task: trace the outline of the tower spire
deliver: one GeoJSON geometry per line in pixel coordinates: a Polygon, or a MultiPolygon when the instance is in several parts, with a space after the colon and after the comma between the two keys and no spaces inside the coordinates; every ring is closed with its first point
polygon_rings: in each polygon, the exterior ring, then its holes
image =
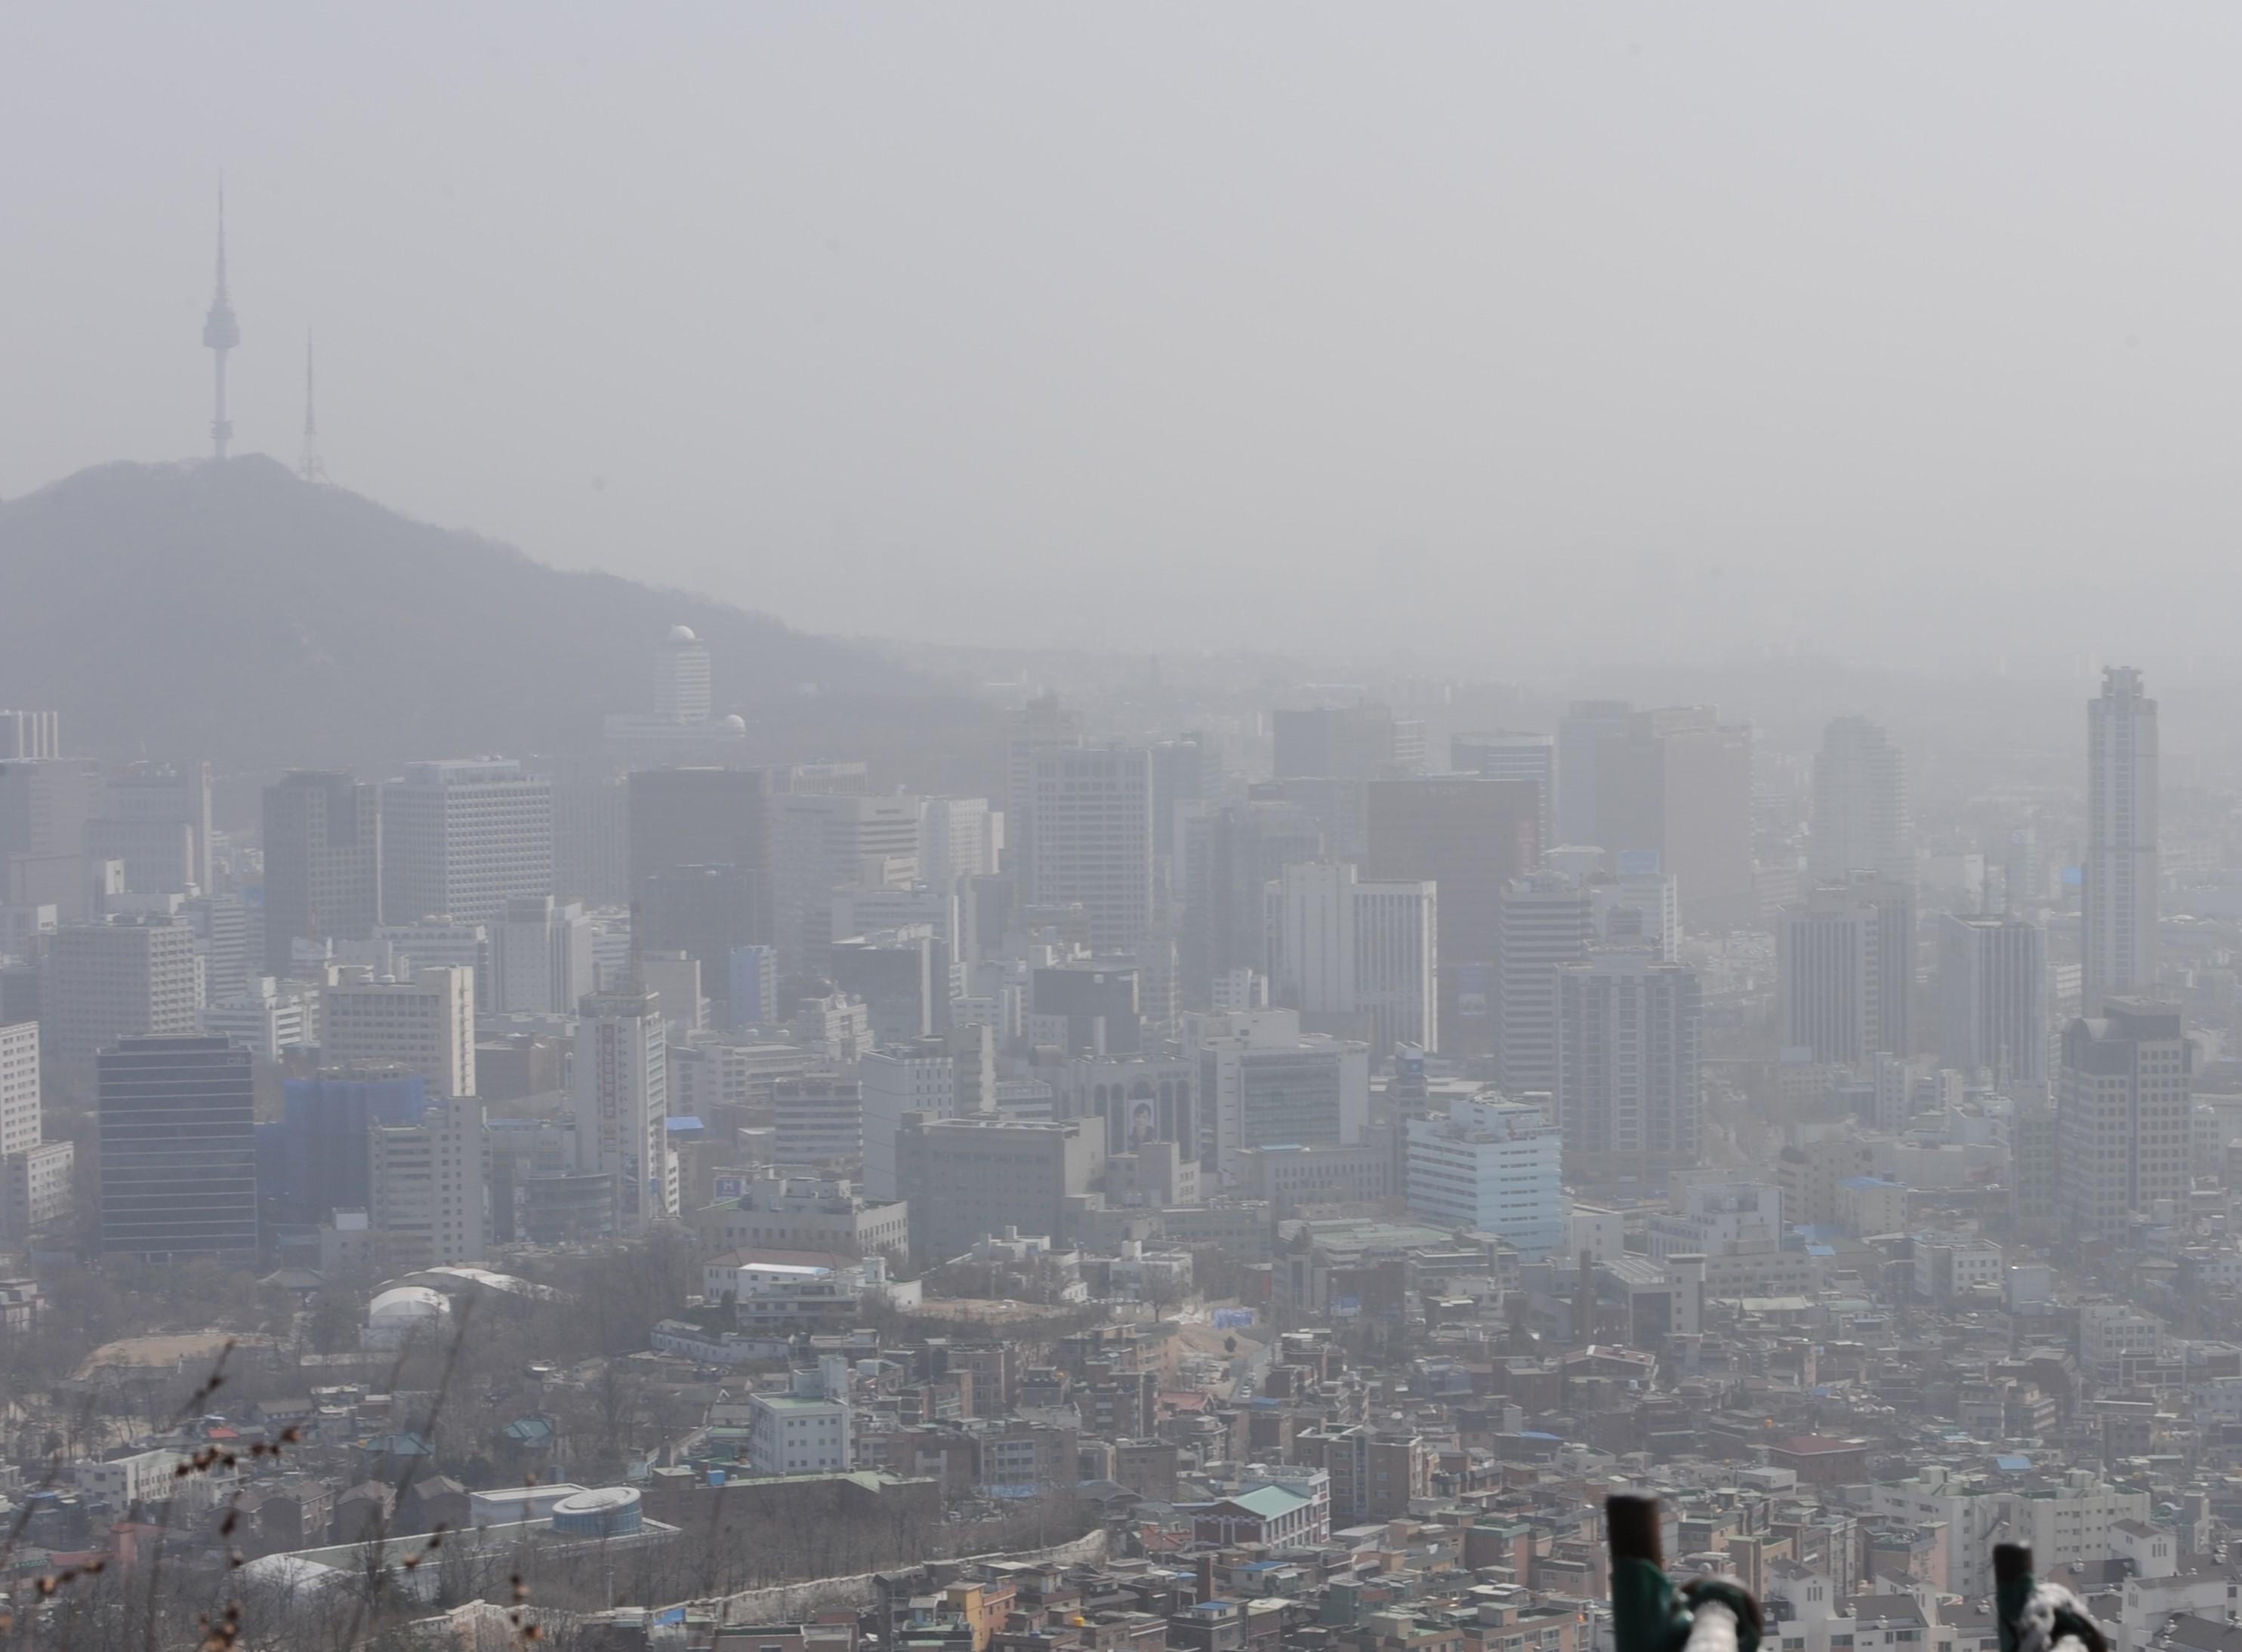
{"type": "Polygon", "coordinates": [[[219,181],[215,290],[203,332],[203,344],[215,353],[214,414],[211,426],[214,459],[224,460],[233,431],[226,404],[226,370],[228,353],[239,343],[239,330],[228,292],[225,233],[224,177],[219,181]]]}
{"type": "Polygon", "coordinates": [[[306,326],[305,409],[302,447],[298,465],[299,474],[307,482],[324,483],[329,480],[319,448],[314,408],[313,351],[312,330],[306,326]]]}

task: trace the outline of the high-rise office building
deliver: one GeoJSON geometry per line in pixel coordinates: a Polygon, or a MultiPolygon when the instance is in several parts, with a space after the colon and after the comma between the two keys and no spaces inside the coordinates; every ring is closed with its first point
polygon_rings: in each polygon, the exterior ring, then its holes
{"type": "Polygon", "coordinates": [[[1856,1065],[1880,1051],[1903,1057],[1910,1053],[1914,939],[1912,889],[1868,873],[1842,883],[1817,885],[1802,903],[1784,909],[1778,925],[1778,965],[1785,1048],[1808,1049],[1816,1063],[1856,1065]]]}
{"type": "Polygon", "coordinates": [[[1810,875],[1822,881],[1839,881],[1863,870],[1910,883],[1914,876],[1904,762],[1884,729],[1863,717],[1844,715],[1828,724],[1813,769],[1814,818],[1808,860],[1810,875]]]}
{"type": "Polygon", "coordinates": [[[2093,1016],[2111,997],[2154,996],[2157,979],[2157,928],[2159,916],[2158,742],[2156,701],[2145,696],[2140,672],[2125,667],[2105,669],[2102,694],[2088,706],[2088,842],[2084,868],[2082,950],[2084,1008],[2093,1016]]]}
{"type": "Polygon", "coordinates": [[[1657,869],[1677,877],[1684,915],[1713,923],[1750,921],[1757,916],[1751,823],[1751,735],[1749,727],[1722,724],[1711,707],[1666,708],[1634,713],[1623,735],[1601,734],[1592,742],[1598,770],[1594,782],[1598,844],[1615,857],[1632,852],[1657,855],[1657,869]]]}
{"type": "Polygon", "coordinates": [[[1556,966],[1586,957],[1592,940],[1592,910],[1588,891],[1574,880],[1555,873],[1534,873],[1507,883],[1498,896],[1494,969],[1498,1080],[1505,1093],[1514,1098],[1535,1092],[1554,1093],[1557,1080],[1556,966]]]}
{"type": "Polygon", "coordinates": [[[471,1098],[433,1101],[416,1124],[373,1126],[369,1139],[369,1225],[385,1241],[385,1258],[400,1269],[471,1265],[482,1261],[489,1248],[491,1226],[487,1202],[492,1149],[483,1107],[471,1098]]]}
{"type": "Polygon", "coordinates": [[[936,969],[946,971],[953,960],[970,954],[970,942],[958,937],[970,937],[973,903],[923,881],[906,887],[852,884],[836,887],[830,900],[830,930],[836,941],[869,936],[882,931],[923,926],[936,939],[936,969]]]}
{"type": "Polygon", "coordinates": [[[1875,906],[1843,884],[1818,886],[1803,903],[1785,909],[1778,922],[1778,971],[1783,1048],[1806,1051],[1816,1064],[1856,1065],[1882,1048],[1877,999],[1877,915],[1875,906]]]}
{"type": "Polygon", "coordinates": [[[2011,829],[2001,846],[2003,910],[2024,916],[2044,904],[2047,897],[2045,867],[2037,827],[2028,825],[2011,829]]]}
{"type": "Polygon", "coordinates": [[[746,721],[738,715],[715,716],[710,652],[689,627],[673,625],[654,655],[648,710],[608,714],[603,722],[607,752],[627,761],[666,757],[726,758],[745,741],[746,721]]]}
{"type": "Polygon", "coordinates": [[[568,773],[557,774],[554,782],[554,894],[593,905],[623,904],[630,899],[628,843],[629,799],[628,778],[617,773],[568,773]]]}
{"type": "Polygon", "coordinates": [[[42,1140],[42,1103],[39,1031],[37,1022],[0,1025],[0,1158],[37,1145],[42,1140]]]}
{"type": "Polygon", "coordinates": [[[839,1169],[862,1164],[864,1150],[864,1104],[861,1080],[829,1074],[809,1074],[777,1078],[772,1088],[775,1159],[781,1165],[839,1169]]]}
{"type": "Polygon", "coordinates": [[[728,986],[727,1002],[732,1029],[770,1027],[778,1018],[776,949],[765,944],[735,948],[729,958],[725,977],[728,986]]]}
{"type": "Polygon", "coordinates": [[[1368,851],[1367,782],[1351,779],[1309,776],[1256,782],[1248,787],[1247,798],[1252,804],[1279,809],[1312,828],[1322,837],[1323,853],[1332,859],[1360,863],[1368,851]]]}
{"type": "Polygon", "coordinates": [[[1138,1054],[1143,1047],[1139,975],[1134,968],[1110,968],[1095,964],[1039,966],[1031,970],[1026,1011],[1027,1037],[1031,1044],[1053,1045],[1072,1056],[1092,1052],[1108,1055],[1138,1054]]]}
{"type": "Polygon", "coordinates": [[[832,895],[838,886],[907,887],[917,881],[920,808],[916,797],[793,792],[772,800],[775,928],[782,975],[824,971],[831,943],[832,895]]]}
{"type": "Polygon", "coordinates": [[[162,1262],[207,1256],[249,1261],[259,1245],[252,1056],[221,1037],[124,1038],[101,1051],[97,1066],[101,1250],[162,1262]]]}
{"type": "Polygon", "coordinates": [[[934,1118],[956,1117],[960,1110],[957,1064],[943,1040],[929,1039],[889,1048],[863,1058],[856,1066],[861,1085],[863,1130],[863,1184],[867,1196],[876,1199],[898,1198],[895,1145],[906,1113],[923,1113],[934,1118]]]}
{"type": "Polygon", "coordinates": [[[1432,881],[1437,887],[1439,906],[1440,1028],[1446,1052],[1460,1054],[1491,1053],[1496,1038],[1493,1007],[1497,903],[1503,885],[1530,870],[1538,858],[1539,791],[1530,782],[1450,776],[1373,782],[1366,788],[1368,844],[1361,874],[1375,881],[1432,881]]]}
{"type": "Polygon", "coordinates": [[[1194,1041],[1200,1064],[1199,1114],[1205,1163],[1216,1171],[1235,1171],[1244,1149],[1283,1145],[1357,1145],[1368,1118],[1368,1044],[1301,1031],[1299,1015],[1288,1010],[1266,1010],[1199,1016],[1194,1041]]]}
{"type": "Polygon", "coordinates": [[[2051,1099],[2049,1085],[2031,1085],[2017,1098],[2009,1125],[2011,1175],[2010,1220],[2017,1235],[2031,1243],[2044,1244],[2059,1236],[2064,1229],[2063,1206],[2064,1180],[2059,1146],[2061,1132],[2057,1111],[2051,1099]]]}
{"type": "Polygon", "coordinates": [[[263,973],[281,977],[293,973],[293,946],[299,940],[361,940],[382,920],[380,789],[356,782],[346,773],[301,770],[289,773],[263,793],[263,830],[265,869],[263,973]]]}
{"type": "Polygon", "coordinates": [[[1030,762],[1027,802],[1034,836],[1033,881],[1023,891],[1030,904],[1057,907],[1079,903],[1089,917],[1091,948],[1101,953],[1133,954],[1146,940],[1152,917],[1152,813],[1150,753],[1140,747],[1051,747],[1037,751],[1030,762]]]}
{"type": "Polygon", "coordinates": [[[2042,1084],[2048,1077],[2049,1017],[2045,933],[2036,924],[2015,916],[1944,914],[1938,918],[1938,994],[1941,1064],[1967,1072],[1985,1071],[2003,1088],[2015,1082],[2042,1084]]]}
{"type": "Polygon", "coordinates": [[[1537,1260],[1566,1247],[1562,1134],[1539,1107],[1506,1100],[1499,1092],[1457,1098],[1447,1116],[1407,1120],[1406,1196],[1411,1216],[1429,1225],[1491,1233],[1507,1240],[1527,1261],[1537,1260]]]}
{"type": "Polygon", "coordinates": [[[413,923],[377,925],[366,947],[350,950],[349,964],[371,965],[375,975],[406,979],[420,968],[452,967],[468,971],[474,977],[475,1001],[479,1009],[489,1001],[490,926],[431,916],[413,923]]]}
{"type": "Polygon", "coordinates": [[[1631,727],[1635,713],[1628,702],[1618,701],[1583,701],[1573,702],[1561,721],[1556,738],[1556,798],[1554,827],[1557,844],[1608,846],[1600,821],[1597,785],[1605,742],[1623,740],[1631,727]]]}
{"type": "Polygon", "coordinates": [[[898,1188],[908,1205],[910,1253],[920,1263],[935,1263],[963,1255],[983,1238],[1015,1230],[1021,1235],[1049,1236],[1057,1246],[1070,1242],[1069,1201],[1093,1190],[1104,1171],[1105,1130],[1097,1120],[1015,1120],[990,1113],[970,1117],[910,1121],[897,1135],[896,1157],[898,1188]]]}
{"type": "Polygon", "coordinates": [[[382,909],[386,922],[406,924],[435,915],[467,923],[493,923],[511,897],[554,893],[553,782],[548,776],[529,775],[519,761],[482,757],[407,763],[404,776],[381,787],[382,909]]]}
{"type": "Polygon", "coordinates": [[[747,914],[750,932],[740,937],[742,944],[766,944],[772,938],[772,824],[769,776],[763,771],[704,766],[633,770],[628,780],[628,884],[633,902],[644,902],[654,876],[676,867],[727,867],[738,888],[727,903],[747,914]]]}
{"type": "Polygon", "coordinates": [[[72,1140],[43,1141],[17,1153],[0,1157],[0,1234],[17,1242],[42,1234],[54,1234],[64,1243],[62,1232],[72,1218],[75,1202],[75,1151],[72,1140]]]}
{"type": "Polygon", "coordinates": [[[49,1228],[69,1212],[73,1149],[69,1140],[50,1143],[44,1140],[38,1024],[27,1022],[0,1025],[0,1236],[17,1241],[49,1228]]]}
{"type": "Polygon", "coordinates": [[[198,1031],[207,1036],[226,1036],[251,1051],[261,1061],[276,1065],[286,1058],[288,1051],[319,1045],[319,991],[303,983],[281,983],[271,977],[259,977],[252,988],[245,988],[233,998],[204,1004],[198,1017],[198,1031]]]}
{"type": "Polygon", "coordinates": [[[926,926],[914,925],[890,931],[879,931],[836,942],[828,952],[828,973],[835,988],[863,1002],[874,1038],[883,1043],[916,1038],[946,1029],[948,1024],[947,968],[936,970],[937,944],[926,926]]]}
{"type": "Polygon", "coordinates": [[[85,854],[90,863],[113,863],[121,872],[121,892],[134,894],[185,894],[198,887],[193,876],[194,841],[191,828],[185,820],[154,818],[121,818],[105,814],[91,817],[86,823],[85,854]]]}
{"type": "Polygon", "coordinates": [[[1451,739],[1450,766],[1453,770],[1493,779],[1529,782],[1540,789],[1537,841],[1543,852],[1557,845],[1555,830],[1558,786],[1556,736],[1549,734],[1509,731],[1453,735],[1451,739]]]}
{"type": "Polygon", "coordinates": [[[1557,966],[1559,1061],[1556,1099],[1569,1173],[1588,1176],[1633,1176],[1653,1181],[1698,1161],[1703,1008],[1698,978],[1691,969],[1631,952],[1594,952],[1583,961],[1557,966]]]}
{"type": "Polygon", "coordinates": [[[953,894],[962,878],[993,875],[997,871],[1001,816],[993,814],[986,798],[930,797],[919,800],[918,875],[930,887],[953,894]]]}
{"type": "Polygon", "coordinates": [[[1654,870],[1621,870],[1614,875],[1593,876],[1587,884],[1594,939],[1613,946],[1642,945],[1665,962],[1679,961],[1682,936],[1678,879],[1654,870]]]}
{"type": "Polygon", "coordinates": [[[702,991],[700,962],[688,953],[679,950],[641,950],[638,957],[638,970],[647,990],[658,999],[668,1027],[668,1042],[672,1047],[708,1027],[708,997],[702,991]]]}
{"type": "Polygon", "coordinates": [[[708,648],[690,628],[679,624],[671,628],[655,660],[653,705],[654,716],[680,724],[698,724],[708,722],[713,709],[711,656],[708,648]]]}
{"type": "Polygon", "coordinates": [[[1276,710],[1272,715],[1274,774],[1279,780],[1298,777],[1325,777],[1363,782],[1399,776],[1421,765],[1422,724],[1398,722],[1390,708],[1381,704],[1276,710]],[[1413,741],[1418,760],[1413,765],[1406,762],[1413,741]]]}
{"type": "Polygon", "coordinates": [[[49,1059],[76,1067],[91,1063],[98,1051],[121,1038],[191,1034],[198,1031],[200,1000],[192,930],[164,916],[115,918],[100,923],[64,926],[50,942],[40,1011],[49,1059]]]}
{"type": "MultiPolygon", "coordinates": [[[[202,974],[203,1002],[207,1005],[235,1002],[247,995],[252,977],[248,911],[239,895],[203,895],[182,904],[178,916],[193,932],[202,974]]],[[[257,962],[262,973],[261,950],[257,962]]]]}
{"type": "Polygon", "coordinates": [[[668,1063],[665,1017],[653,993],[625,991],[586,997],[577,1025],[573,1067],[572,1122],[578,1172],[612,1178],[616,1232],[626,1238],[679,1213],[680,1184],[676,1156],[668,1141],[668,1063]]]}
{"type": "Polygon", "coordinates": [[[1354,997],[1374,1061],[1386,1061],[1404,1045],[1419,1050],[1440,1048],[1439,908],[1437,884],[1428,880],[1359,880],[1353,890],[1354,997]]]}
{"type": "Polygon", "coordinates": [[[1279,883],[1276,989],[1283,1006],[1298,1011],[1306,1030],[1367,1041],[1374,1060],[1385,1060],[1400,1043],[1425,1048],[1436,1043],[1438,1024],[1438,921],[1436,885],[1427,881],[1364,882],[1353,863],[1314,862],[1285,866],[1279,883]]]}
{"type": "Polygon", "coordinates": [[[1175,876],[1185,908],[1178,949],[1185,1008],[1207,1007],[1214,982],[1234,970],[1247,970],[1266,977],[1272,970],[1265,891],[1290,865],[1322,859],[1326,850],[1325,836],[1306,811],[1289,802],[1252,801],[1185,811],[1175,876]]]}
{"type": "Polygon", "coordinates": [[[211,770],[207,762],[175,764],[141,761],[109,773],[102,778],[99,814],[89,824],[89,854],[125,860],[128,890],[136,893],[174,893],[211,889],[211,770]],[[184,851],[179,843],[180,828],[186,833],[184,851]]]}
{"type": "Polygon", "coordinates": [[[420,967],[408,981],[375,977],[365,968],[351,969],[320,993],[321,1057],[327,1065],[356,1067],[399,1066],[424,1076],[441,1096],[470,1098],[476,1093],[474,971],[458,966],[420,967]]]}
{"type": "Polygon", "coordinates": [[[52,760],[62,756],[57,712],[0,708],[0,762],[52,760]]]}
{"type": "Polygon", "coordinates": [[[277,1230],[310,1231],[330,1220],[337,1209],[366,1209],[371,1200],[370,1132],[379,1127],[403,1127],[419,1123],[428,1108],[430,1086],[426,1077],[401,1067],[358,1068],[329,1067],[311,1077],[284,1080],[282,1119],[258,1139],[260,1199],[268,1226],[277,1230]]]}
{"type": "MultiPolygon", "coordinates": [[[[695,961],[703,981],[721,1000],[727,989],[730,957],[737,948],[755,944],[764,925],[763,910],[750,883],[729,865],[677,865],[654,871],[643,885],[634,910],[643,952],[677,952],[695,961]]],[[[715,1005],[716,1024],[734,1024],[728,1002],[715,1005]]]]}
{"type": "Polygon", "coordinates": [[[1356,869],[1352,863],[1319,862],[1287,866],[1279,883],[1278,954],[1272,984],[1279,1004],[1299,1011],[1303,1025],[1319,1031],[1345,1031],[1356,1009],[1355,950],[1354,944],[1356,869]]]}
{"type": "Polygon", "coordinates": [[[2105,1000],[2101,1015],[2073,1021],[2064,1031],[2057,1080],[2057,1152],[2065,1210],[2073,1237],[2111,1239],[2122,1235],[2128,1217],[2152,1214],[2162,1202],[2177,1216],[2184,1212],[2193,1179],[2191,1127],[2193,1045],[2185,1036],[2178,1007],[2138,997],[2105,1000]]]}
{"type": "Polygon", "coordinates": [[[1196,730],[1150,746],[1153,811],[1153,847],[1156,858],[1167,858],[1174,854],[1178,822],[1187,811],[1218,799],[1223,786],[1223,771],[1218,750],[1212,736],[1196,730]]]}
{"type": "Polygon", "coordinates": [[[510,898],[491,933],[492,1009],[498,1013],[572,1013],[582,997],[595,989],[592,925],[579,902],[557,902],[548,895],[510,898]]]}
{"type": "Polygon", "coordinates": [[[63,922],[76,921],[92,914],[85,856],[87,825],[97,808],[97,777],[90,763],[58,759],[0,762],[0,871],[4,871],[5,904],[18,906],[54,905],[63,922]]]}
{"type": "Polygon", "coordinates": [[[1014,715],[1008,737],[1004,841],[1002,846],[1002,865],[1024,891],[1033,886],[1035,850],[1032,810],[1035,758],[1041,753],[1079,748],[1084,742],[1080,715],[1062,706],[1055,694],[1047,693],[1029,702],[1014,715]]]}
{"type": "Polygon", "coordinates": [[[1878,1048],[1904,1058],[1916,1052],[1915,1017],[1916,934],[1916,887],[1913,880],[1856,873],[1852,885],[1876,906],[1877,916],[1876,964],[1877,977],[1878,1048]]]}

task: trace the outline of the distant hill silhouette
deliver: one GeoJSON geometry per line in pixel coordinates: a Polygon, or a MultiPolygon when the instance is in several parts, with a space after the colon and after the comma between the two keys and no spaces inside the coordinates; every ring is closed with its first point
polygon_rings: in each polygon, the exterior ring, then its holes
{"type": "Polygon", "coordinates": [[[307,484],[272,459],[251,455],[219,464],[105,464],[0,507],[0,704],[57,708],[71,749],[101,756],[204,756],[239,775],[300,765],[352,766],[372,774],[415,757],[481,753],[571,753],[594,746],[604,713],[650,707],[653,652],[671,624],[691,625],[712,650],[716,711],[746,718],[754,762],[864,756],[894,783],[988,783],[996,766],[995,726],[983,708],[934,687],[867,648],[801,634],[769,617],[609,575],[560,572],[496,541],[412,520],[342,488],[307,484]]]}

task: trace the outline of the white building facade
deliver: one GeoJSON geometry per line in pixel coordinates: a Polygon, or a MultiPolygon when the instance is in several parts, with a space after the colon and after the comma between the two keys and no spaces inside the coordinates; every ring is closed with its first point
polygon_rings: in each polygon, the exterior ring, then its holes
{"type": "Polygon", "coordinates": [[[596,994],[585,1001],[576,1031],[572,1098],[572,1131],[577,1171],[614,1176],[618,1234],[629,1236],[678,1214],[681,1205],[677,1158],[669,1145],[666,1031],[662,1014],[652,993],[596,994]]]}
{"type": "Polygon", "coordinates": [[[511,897],[554,893],[553,791],[549,777],[528,775],[519,761],[493,758],[443,760],[407,764],[404,776],[380,788],[383,918],[393,925],[439,916],[463,923],[494,923],[511,897]]]}
{"type": "Polygon", "coordinates": [[[2159,749],[2157,702],[2144,695],[2141,674],[2133,668],[2105,669],[2102,694],[2088,706],[2088,843],[2084,868],[2082,948],[2085,1014],[2095,1015],[2109,997],[2152,995],[2156,990],[2160,866],[2158,795],[2159,749]]]}
{"type": "Polygon", "coordinates": [[[1567,1220],[1562,1178],[1562,1135],[1539,1108],[1506,1100],[1498,1091],[1456,1100],[1446,1118],[1412,1118],[1407,1125],[1407,1198],[1411,1216],[1428,1224],[1494,1233],[1509,1241],[1527,1260],[1537,1260],[1566,1246],[1567,1220]]]}
{"type": "Polygon", "coordinates": [[[343,977],[324,988],[319,1006],[322,1058],[329,1065],[401,1065],[425,1077],[439,1092],[451,1098],[476,1094],[474,974],[471,969],[448,966],[420,969],[407,981],[378,978],[364,968],[339,972],[343,977]]]}

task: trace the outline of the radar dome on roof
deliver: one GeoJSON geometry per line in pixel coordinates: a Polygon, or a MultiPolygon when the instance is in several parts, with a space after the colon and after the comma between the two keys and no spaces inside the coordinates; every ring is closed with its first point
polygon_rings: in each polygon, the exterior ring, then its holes
{"type": "Polygon", "coordinates": [[[684,645],[695,644],[698,641],[696,635],[690,628],[681,624],[673,626],[668,635],[668,640],[671,644],[684,645]]]}
{"type": "Polygon", "coordinates": [[[729,730],[744,733],[746,729],[745,719],[737,714],[729,714],[720,720],[723,727],[729,730]]]}

